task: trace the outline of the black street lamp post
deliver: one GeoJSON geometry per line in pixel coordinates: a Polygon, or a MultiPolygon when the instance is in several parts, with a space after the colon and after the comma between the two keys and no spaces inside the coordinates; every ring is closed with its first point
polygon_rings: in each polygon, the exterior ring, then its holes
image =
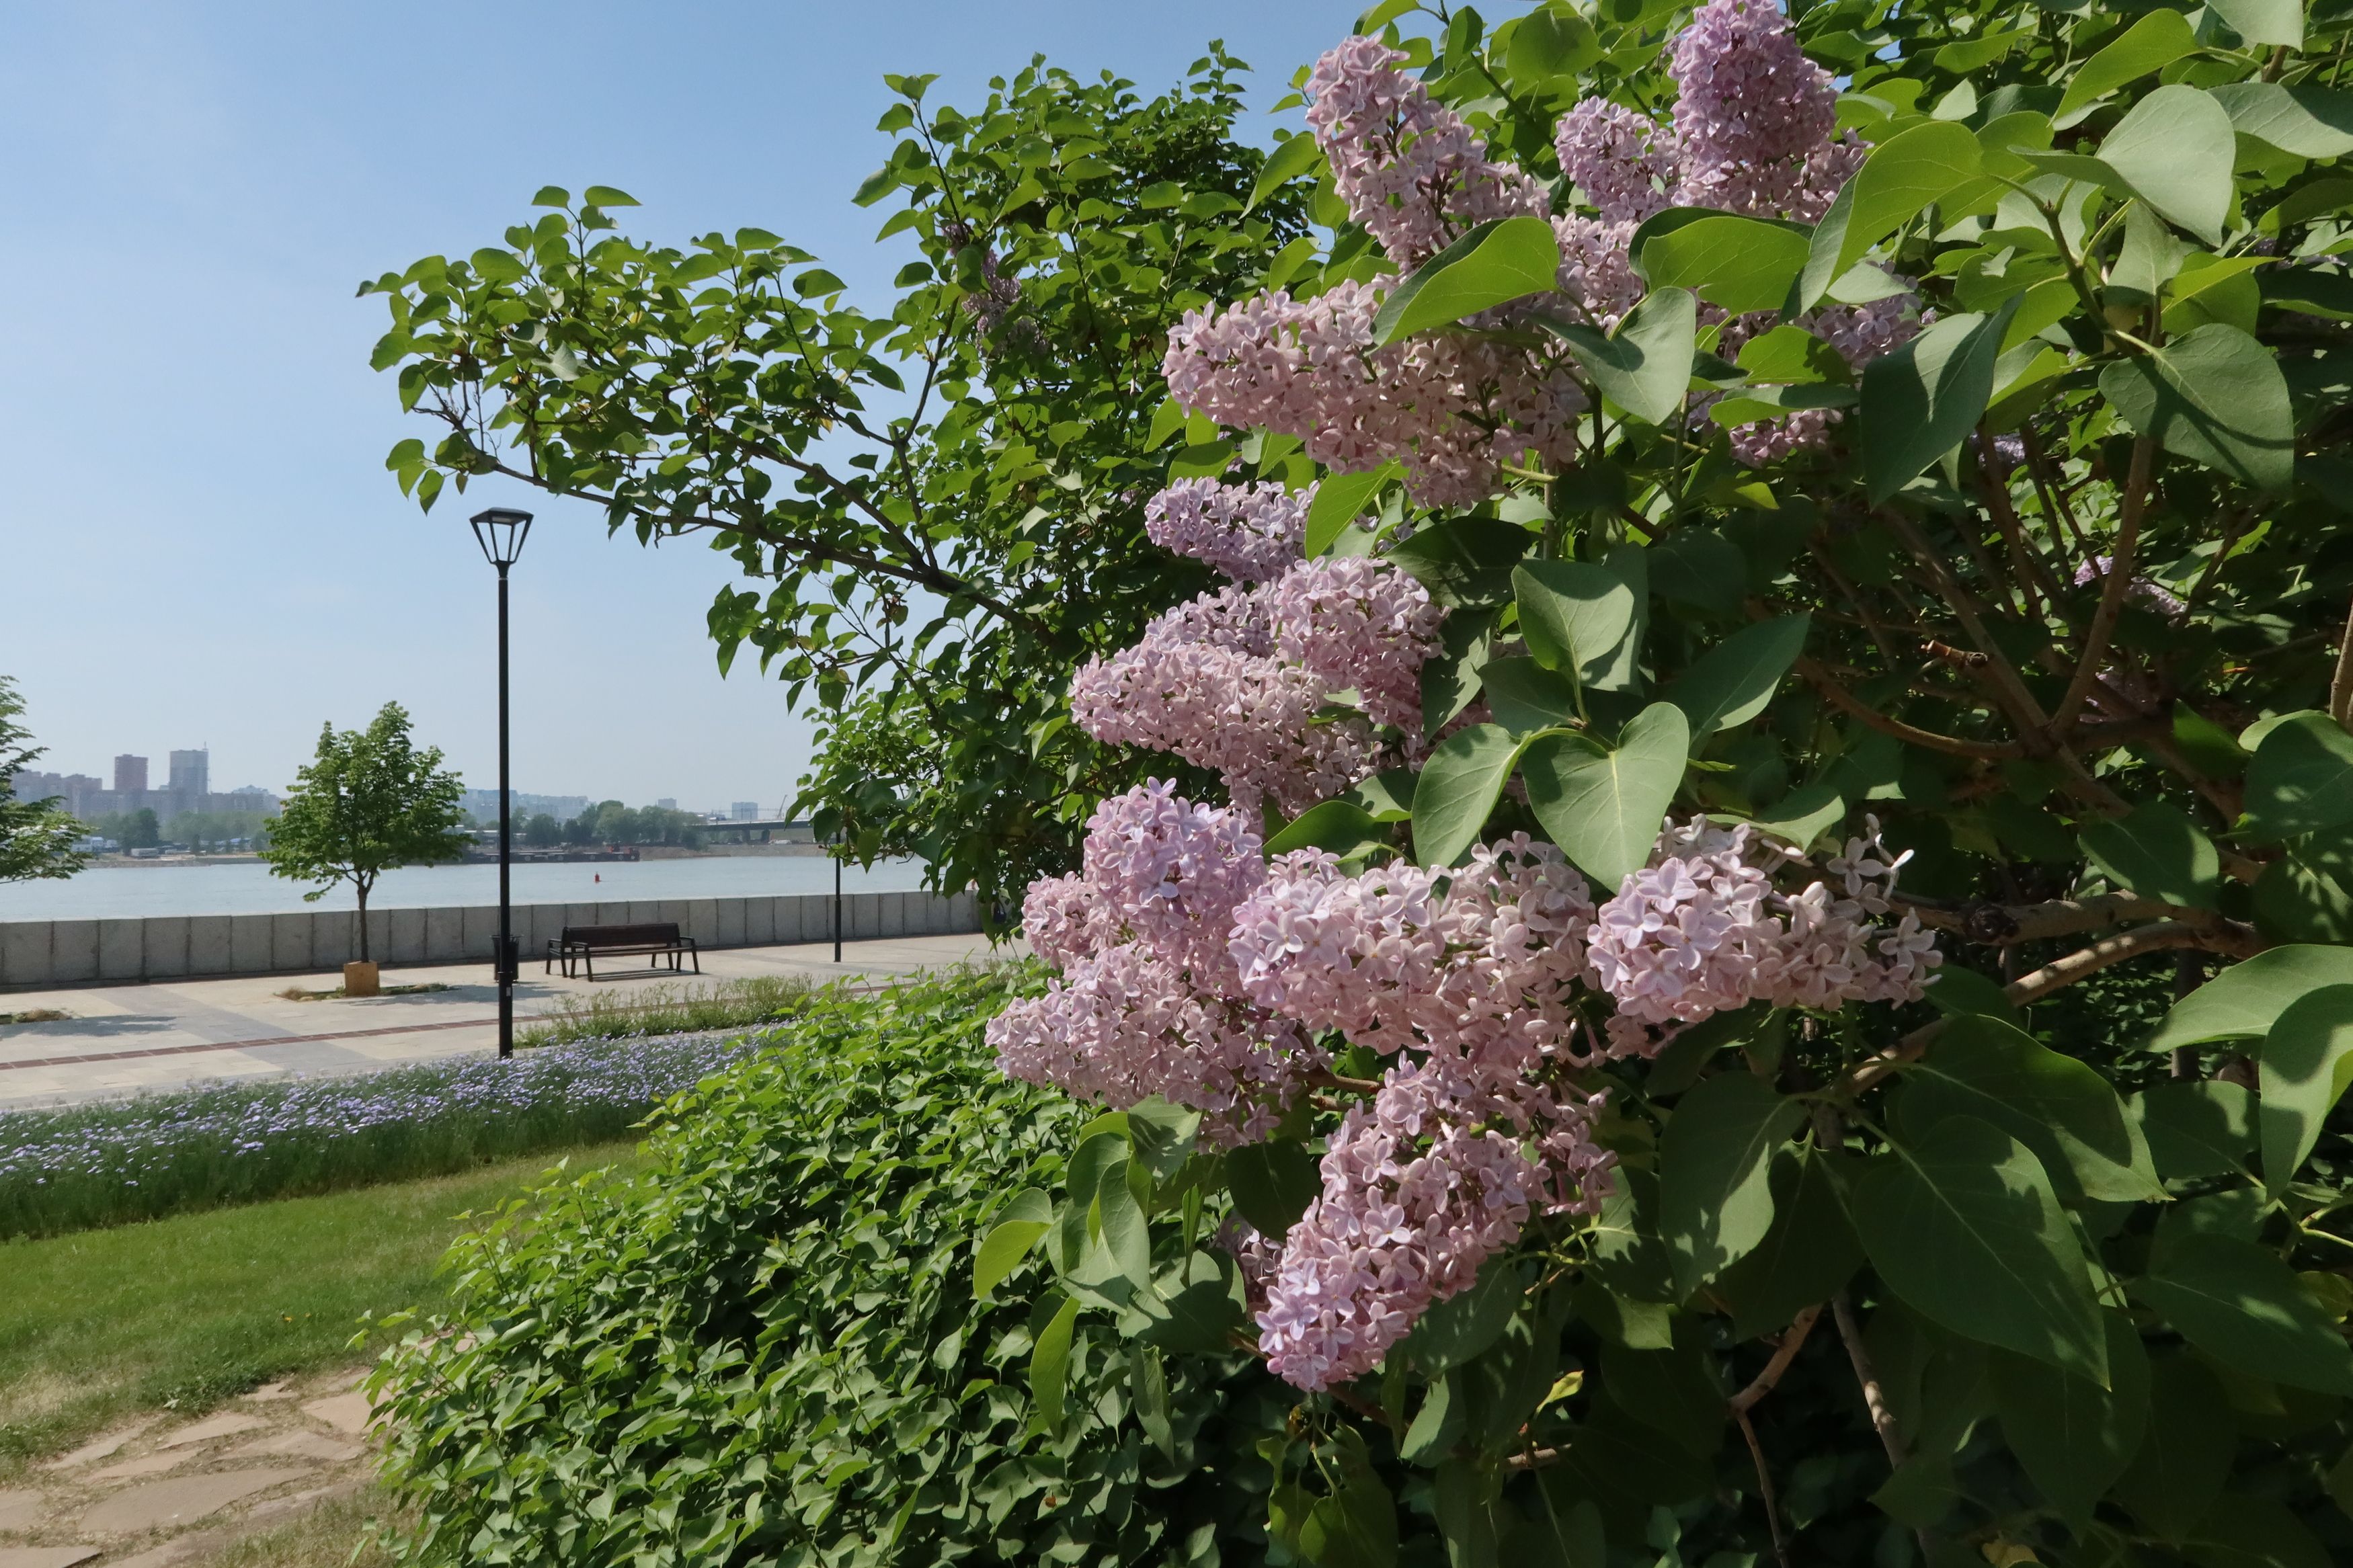
{"type": "Polygon", "coordinates": [[[519,955],[512,933],[511,900],[512,803],[510,770],[508,572],[518,558],[532,521],[531,512],[492,507],[469,520],[487,559],[496,568],[498,578],[498,668],[500,826],[499,881],[500,928],[495,963],[499,990],[498,1057],[512,1058],[513,1047],[513,987],[519,976],[519,955]]]}

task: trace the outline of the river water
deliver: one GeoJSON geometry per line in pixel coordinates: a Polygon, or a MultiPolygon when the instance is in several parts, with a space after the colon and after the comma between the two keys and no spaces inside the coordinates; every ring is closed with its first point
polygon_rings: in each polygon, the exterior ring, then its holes
{"type": "MultiPolygon", "coordinates": [[[[339,884],[316,904],[303,901],[308,885],[273,877],[259,861],[207,865],[155,865],[92,868],[65,879],[0,883],[0,921],[283,912],[310,909],[351,910],[356,905],[348,884],[339,884]]],[[[821,893],[833,889],[833,863],[823,857],[773,855],[517,865],[512,871],[512,897],[517,904],[821,893]]],[[[497,902],[497,868],[494,863],[399,868],[384,874],[371,897],[371,909],[492,905],[497,902]]],[[[881,861],[870,871],[844,867],[843,891],[902,891],[920,889],[923,868],[918,860],[881,861]]]]}

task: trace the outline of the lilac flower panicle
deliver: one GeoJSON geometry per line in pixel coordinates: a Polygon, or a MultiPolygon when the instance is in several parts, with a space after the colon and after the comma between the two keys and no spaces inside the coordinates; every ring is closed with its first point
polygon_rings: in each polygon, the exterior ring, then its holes
{"type": "Polygon", "coordinates": [[[1646,868],[1627,877],[1619,893],[1597,910],[1589,944],[1593,983],[1614,998],[1618,1011],[1608,1026],[1611,1055],[1653,1055],[1679,1026],[1759,999],[1777,1006],[1833,1008],[1853,1001],[1910,1001],[1920,997],[1939,959],[1930,935],[1909,912],[1891,927],[1870,923],[1891,911],[1894,879],[1910,854],[1889,855],[1874,817],[1827,866],[1840,890],[1818,880],[1795,897],[1779,894],[1767,875],[1790,857],[1757,840],[1747,826],[1721,826],[1701,817],[1666,826],[1646,868]]]}
{"type": "Polygon", "coordinates": [[[1672,204],[1681,162],[1675,132],[1635,110],[1603,98],[1585,99],[1562,118],[1556,130],[1556,149],[1563,168],[1607,224],[1639,224],[1672,204]]]}
{"type": "Polygon", "coordinates": [[[1610,1190],[1611,1156],[1593,1145],[1588,1131],[1601,1098],[1571,1094],[1563,1100],[1519,1076],[1442,1068],[1434,1062],[1391,1067],[1370,1106],[1352,1106],[1331,1138],[1321,1168],[1324,1188],[1289,1233],[1256,1315],[1270,1370],[1301,1388],[1320,1390],[1372,1372],[1430,1307],[1470,1288],[1484,1262],[1517,1240],[1532,1210],[1593,1213],[1610,1190]]]}
{"type": "Polygon", "coordinates": [[[1176,481],[1152,498],[1144,509],[1147,535],[1162,547],[1202,561],[1240,584],[1260,583],[1278,576],[1302,558],[1306,514],[1316,492],[1314,484],[1294,494],[1270,481],[1231,486],[1205,477],[1176,481]]]}
{"type": "Polygon", "coordinates": [[[1226,940],[1235,908],[1265,879],[1260,829],[1249,817],[1233,809],[1192,804],[1176,795],[1171,784],[1153,781],[1102,803],[1091,817],[1084,841],[1082,883],[1124,921],[1140,943],[1227,994],[1237,994],[1226,940]]]}
{"type": "Polygon", "coordinates": [[[1837,94],[1829,73],[1804,56],[1787,15],[1767,0],[1708,0],[1676,40],[1669,66],[1679,90],[1672,119],[1683,164],[1679,202],[1757,216],[1781,216],[1807,183],[1809,160],[1831,142],[1837,94]]]}
{"type": "Polygon", "coordinates": [[[1544,188],[1523,170],[1489,158],[1483,142],[1452,110],[1436,100],[1421,82],[1398,68],[1408,57],[1375,37],[1351,37],[1322,57],[1309,73],[1307,122],[1332,167],[1335,189],[1358,221],[1405,271],[1481,222],[1511,216],[1545,216],[1544,188]]]}
{"type": "Polygon", "coordinates": [[[1419,583],[1401,571],[1367,557],[1305,561],[1291,568],[1271,588],[1271,605],[1280,654],[1301,664],[1330,689],[1356,689],[1366,712],[1375,723],[1415,732],[1421,729],[1420,668],[1439,648],[1443,612],[1419,583]]]}
{"type": "Polygon", "coordinates": [[[1272,1017],[1244,996],[1225,942],[1235,908],[1264,881],[1265,864],[1255,823],[1237,810],[1188,803],[1167,783],[1152,781],[1099,805],[1087,826],[1081,873],[1034,882],[1025,901],[1025,919],[1041,919],[1044,941],[1032,943],[1064,971],[1042,996],[1014,1002],[989,1024],[987,1036],[1003,1071],[1123,1109],[1155,1094],[1207,1113],[1207,1135],[1229,1142],[1263,1136],[1298,1092],[1300,1075],[1328,1059],[1293,1023],[1272,1017]]]}
{"type": "Polygon", "coordinates": [[[1007,1074],[1123,1109],[1155,1095],[1206,1113],[1203,1131],[1212,1142],[1230,1144],[1263,1138],[1297,1091],[1299,1073],[1327,1059],[1295,1027],[1245,1004],[1205,994],[1178,967],[1137,942],[1113,947],[1071,966],[1039,997],[1015,1001],[987,1026],[987,1038],[1007,1074]]]}
{"type": "MultiPolygon", "coordinates": [[[[2178,595],[2159,585],[2145,575],[2136,574],[2127,583],[2126,595],[2142,602],[2169,618],[2178,617],[2186,613],[2187,604],[2178,595]]],[[[2098,554],[2085,560],[2076,567],[2071,577],[2072,585],[2080,587],[2095,581],[2103,581],[2114,571],[2114,557],[2107,554],[2098,554]]]]}

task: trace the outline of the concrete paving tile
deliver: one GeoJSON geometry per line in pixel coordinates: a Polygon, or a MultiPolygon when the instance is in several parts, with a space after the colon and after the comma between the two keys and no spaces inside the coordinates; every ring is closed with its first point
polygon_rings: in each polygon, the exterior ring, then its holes
{"type": "Polygon", "coordinates": [[[90,1473],[93,1480],[118,1481],[163,1473],[197,1457],[192,1447],[176,1452],[163,1452],[110,1466],[90,1473]]]}
{"type": "Polygon", "coordinates": [[[222,1458],[238,1459],[278,1456],[318,1459],[339,1463],[356,1458],[364,1451],[364,1445],[343,1441],[310,1431],[299,1430],[274,1435],[227,1451],[222,1458]]]}
{"type": "Polygon", "coordinates": [[[141,1420],[94,1439],[90,1443],[46,1464],[43,1468],[54,1471],[67,1469],[111,1457],[155,1423],[152,1417],[141,1420]]]}
{"type": "Polygon", "coordinates": [[[271,1402],[293,1399],[298,1396],[281,1381],[268,1383],[239,1396],[244,1400],[257,1402],[271,1402]]]}
{"type": "Polygon", "coordinates": [[[365,1394],[358,1393],[350,1393],[305,1404],[301,1407],[304,1413],[341,1432],[355,1436],[365,1433],[371,1414],[371,1407],[365,1394]]]}
{"type": "Polygon", "coordinates": [[[132,1556],[107,1564],[105,1568],[168,1568],[172,1564],[188,1562],[203,1554],[227,1545],[232,1538],[227,1532],[206,1531],[179,1537],[132,1556]]]}
{"type": "Polygon", "coordinates": [[[26,1532],[39,1523],[45,1510],[46,1499],[43,1493],[26,1490],[0,1490],[0,1534],[26,1532]]]}
{"type": "Polygon", "coordinates": [[[79,1545],[59,1547],[0,1547],[0,1568],[74,1568],[100,1555],[102,1548],[79,1545]]]}
{"type": "Polygon", "coordinates": [[[216,1415],[165,1436],[158,1445],[159,1448],[168,1449],[195,1444],[262,1427],[268,1423],[259,1416],[231,1412],[216,1415]]]}
{"type": "Polygon", "coordinates": [[[95,1534],[126,1534],[193,1522],[254,1494],[304,1476],[308,1472],[290,1468],[252,1468],[185,1476],[130,1488],[93,1505],[82,1517],[82,1529],[95,1534]]]}
{"type": "Polygon", "coordinates": [[[246,1521],[258,1521],[308,1509],[332,1497],[351,1495],[358,1490],[360,1483],[355,1480],[347,1480],[293,1493],[283,1498],[269,1500],[256,1504],[243,1516],[246,1521]]]}

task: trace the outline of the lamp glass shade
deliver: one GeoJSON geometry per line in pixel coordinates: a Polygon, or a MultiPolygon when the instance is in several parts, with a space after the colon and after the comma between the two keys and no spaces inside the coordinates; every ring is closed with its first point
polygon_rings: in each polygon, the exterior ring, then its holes
{"type": "Polygon", "coordinates": [[[517,510],[492,508],[475,514],[470,521],[486,557],[491,564],[501,568],[511,565],[518,559],[533,520],[533,514],[517,510]]]}

